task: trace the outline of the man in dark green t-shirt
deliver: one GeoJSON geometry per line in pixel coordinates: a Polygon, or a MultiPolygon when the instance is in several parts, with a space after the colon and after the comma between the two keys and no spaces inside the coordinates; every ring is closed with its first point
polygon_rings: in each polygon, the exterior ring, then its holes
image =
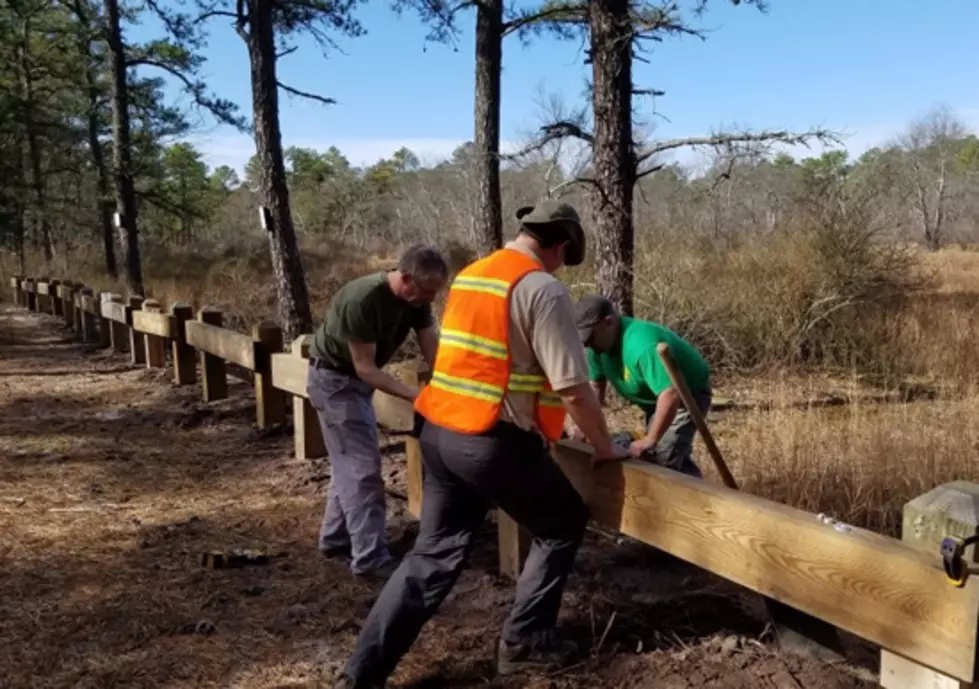
{"type": "Polygon", "coordinates": [[[673,331],[656,323],[620,315],[609,300],[599,295],[587,295],[576,304],[576,315],[580,341],[585,346],[589,361],[590,377],[603,404],[607,383],[611,385],[620,396],[645,411],[645,435],[631,444],[630,455],[637,458],[648,458],[661,465],[699,477],[702,473],[692,459],[693,439],[696,429],[691,416],[684,407],[657,352],[657,344],[666,342],[702,413],[706,416],[711,402],[711,372],[707,363],[697,350],[673,331]]]}
{"type": "Polygon", "coordinates": [[[419,392],[382,370],[414,329],[423,358],[432,367],[439,340],[431,303],[448,282],[449,269],[442,255],[432,247],[416,246],[403,253],[395,270],[372,273],[355,279],[343,286],[331,299],[324,322],[315,333],[311,349],[306,393],[317,412],[332,468],[330,487],[319,537],[319,549],[326,555],[350,553],[353,573],[385,575],[393,565],[385,540],[385,500],[377,427],[371,398],[375,389],[412,402],[419,392]]]}

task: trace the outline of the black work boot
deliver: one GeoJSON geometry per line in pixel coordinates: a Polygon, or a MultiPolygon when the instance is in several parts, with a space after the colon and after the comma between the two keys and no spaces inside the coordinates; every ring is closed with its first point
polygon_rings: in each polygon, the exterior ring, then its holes
{"type": "Polygon", "coordinates": [[[548,672],[563,668],[569,663],[579,648],[573,641],[560,639],[555,630],[548,630],[537,634],[525,641],[511,644],[501,638],[497,651],[497,671],[499,675],[509,675],[525,671],[548,672]]]}

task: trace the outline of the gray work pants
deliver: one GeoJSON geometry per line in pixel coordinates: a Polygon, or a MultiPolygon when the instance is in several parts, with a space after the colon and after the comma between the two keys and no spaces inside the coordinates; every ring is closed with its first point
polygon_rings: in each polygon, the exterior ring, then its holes
{"type": "MultiPolygon", "coordinates": [[[[693,441],[696,431],[696,426],[691,415],[681,401],[673,421],[657,445],[644,455],[657,464],[699,478],[703,477],[701,470],[692,459],[693,441]]],[[[709,390],[692,393],[702,415],[706,418],[712,399],[712,392],[709,390]]],[[[645,409],[645,427],[647,431],[655,412],[655,407],[645,409]]]]}
{"type": "Polygon", "coordinates": [[[331,465],[331,479],[319,539],[320,550],[350,547],[352,572],[362,573],[387,564],[391,559],[385,539],[386,509],[378,431],[372,403],[373,389],[361,380],[332,370],[310,365],[307,379],[307,392],[312,406],[316,409],[331,465]]]}
{"type": "Polygon", "coordinates": [[[454,585],[467,562],[475,535],[491,505],[501,508],[533,535],[532,545],[517,585],[513,606],[501,634],[508,643],[527,641],[555,627],[565,584],[584,534],[589,514],[586,505],[548,453],[541,437],[502,422],[484,435],[463,435],[426,422],[421,430],[420,441],[425,471],[419,533],[413,548],[387,582],[363,626],[354,651],[343,672],[363,685],[384,683],[454,585]]]}

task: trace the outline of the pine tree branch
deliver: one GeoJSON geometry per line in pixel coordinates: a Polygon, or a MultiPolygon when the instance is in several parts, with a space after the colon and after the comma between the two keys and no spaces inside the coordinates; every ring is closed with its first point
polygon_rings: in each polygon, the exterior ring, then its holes
{"type": "Polygon", "coordinates": [[[803,133],[793,133],[783,130],[720,134],[704,137],[693,137],[661,141],[646,148],[636,155],[636,164],[640,165],[653,156],[675,149],[709,147],[715,148],[750,143],[781,143],[789,145],[803,145],[808,147],[812,139],[824,144],[841,142],[838,136],[830,131],[821,129],[814,129],[803,133]]]}
{"type": "Polygon", "coordinates": [[[302,91],[289,86],[279,81],[275,82],[279,88],[291,94],[304,98],[322,103],[326,105],[333,105],[337,103],[334,99],[302,91]]]}
{"type": "Polygon", "coordinates": [[[541,134],[541,138],[519,151],[500,157],[509,160],[517,160],[542,149],[552,142],[567,138],[573,138],[592,145],[594,140],[592,134],[584,130],[581,126],[569,121],[560,121],[540,127],[541,134]]]}

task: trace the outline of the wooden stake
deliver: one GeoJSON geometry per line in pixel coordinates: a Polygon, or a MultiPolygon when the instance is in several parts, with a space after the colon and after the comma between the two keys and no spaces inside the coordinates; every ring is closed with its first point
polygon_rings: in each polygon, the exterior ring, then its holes
{"type": "MultiPolygon", "coordinates": [[[[424,477],[423,462],[419,441],[415,436],[409,436],[406,440],[406,475],[408,506],[408,512],[419,519],[421,515],[424,477]]],[[[406,378],[409,384],[422,388],[431,380],[431,372],[424,360],[419,360],[413,371],[410,371],[406,378]]]]}
{"type": "Polygon", "coordinates": [[[273,387],[272,382],[270,358],[272,354],[282,353],[284,342],[282,329],[274,322],[264,321],[253,328],[253,337],[260,345],[261,362],[257,362],[254,378],[257,424],[259,429],[265,429],[275,424],[284,423],[286,416],[285,393],[273,387]]]}
{"type": "Polygon", "coordinates": [[[177,303],[170,308],[174,319],[174,337],[172,343],[172,357],[174,372],[174,382],[178,385],[194,384],[196,380],[196,358],[194,349],[186,344],[186,336],[185,323],[193,319],[193,307],[183,303],[177,303]]]}
{"type": "Polygon", "coordinates": [[[141,365],[146,363],[146,347],[144,334],[139,332],[133,327],[132,312],[141,310],[144,302],[143,297],[137,296],[129,296],[126,312],[126,326],[129,331],[129,350],[131,354],[131,360],[134,365],[141,365]]]}
{"type": "MultiPolygon", "coordinates": [[[[204,401],[209,402],[227,398],[227,378],[225,361],[219,357],[200,351],[200,362],[202,373],[202,392],[204,401]]],[[[198,312],[198,321],[219,327],[223,326],[223,313],[216,309],[205,307],[198,312]]]]}
{"type": "MultiPolygon", "coordinates": [[[[110,341],[113,351],[117,353],[126,353],[129,346],[129,340],[126,323],[112,319],[108,319],[110,335],[110,341]]],[[[111,294],[109,300],[110,302],[116,304],[124,304],[123,296],[116,294],[111,294]]]]}
{"type": "Polygon", "coordinates": [[[48,306],[50,315],[62,316],[63,312],[61,301],[58,295],[58,288],[62,281],[53,278],[49,283],[49,299],[48,306]]]}
{"type": "MultiPolygon", "coordinates": [[[[96,315],[84,308],[84,302],[86,298],[92,302],[96,298],[93,289],[85,287],[81,292],[80,308],[82,323],[82,339],[86,342],[96,342],[99,336],[96,325],[97,319],[96,315]]],[[[108,329],[101,329],[103,340],[108,329]]]]}

